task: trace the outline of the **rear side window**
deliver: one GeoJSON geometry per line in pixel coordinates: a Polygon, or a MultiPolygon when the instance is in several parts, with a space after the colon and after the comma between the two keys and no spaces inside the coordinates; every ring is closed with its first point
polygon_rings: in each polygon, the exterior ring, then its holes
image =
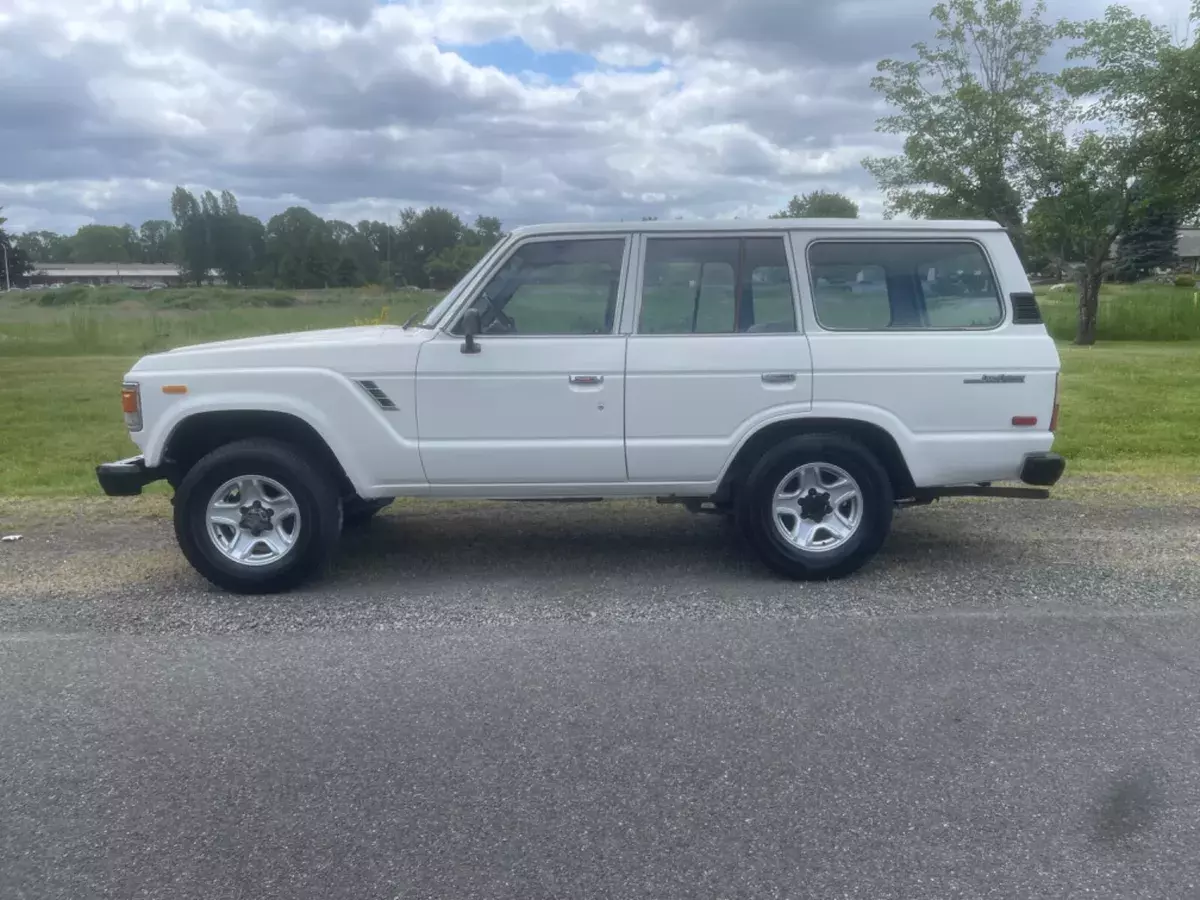
{"type": "Polygon", "coordinates": [[[647,240],[639,334],[662,335],[762,333],[788,333],[797,331],[794,299],[783,238],[728,238],[651,238],[647,240]]]}
{"type": "Polygon", "coordinates": [[[831,330],[948,329],[987,329],[1001,324],[1004,315],[1001,297],[993,272],[981,247],[973,242],[891,241],[818,241],[809,246],[808,259],[816,317],[821,327],[831,330]]]}

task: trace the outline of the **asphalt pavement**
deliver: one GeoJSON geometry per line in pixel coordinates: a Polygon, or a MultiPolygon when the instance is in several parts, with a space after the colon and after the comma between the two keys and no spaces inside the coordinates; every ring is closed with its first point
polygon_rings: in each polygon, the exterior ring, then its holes
{"type": "Polygon", "coordinates": [[[1200,510],[1063,503],[949,504],[903,514],[881,560],[853,580],[821,585],[784,584],[761,572],[724,523],[640,504],[603,509],[514,505],[405,508],[350,540],[338,571],[319,586],[282,598],[234,598],[209,589],[176,560],[160,521],[23,523],[28,532],[0,561],[0,898],[725,898],[1192,897],[1200,894],[1200,510]]]}

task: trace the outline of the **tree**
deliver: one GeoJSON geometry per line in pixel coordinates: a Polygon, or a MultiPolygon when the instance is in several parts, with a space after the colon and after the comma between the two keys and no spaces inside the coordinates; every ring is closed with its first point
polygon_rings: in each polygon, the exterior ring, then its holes
{"type": "Polygon", "coordinates": [[[41,263],[61,263],[69,261],[70,248],[67,237],[53,232],[43,230],[16,235],[12,237],[13,246],[22,251],[30,261],[41,263]]]}
{"type": "Polygon", "coordinates": [[[473,228],[474,233],[478,235],[480,244],[486,248],[491,248],[503,238],[502,224],[500,218],[480,215],[476,218],[473,228]]]}
{"type": "Polygon", "coordinates": [[[165,220],[149,220],[142,223],[139,233],[144,263],[163,264],[174,261],[174,237],[175,227],[172,222],[165,220]]]}
{"type": "Polygon", "coordinates": [[[211,241],[203,208],[192,193],[181,187],[176,187],[172,195],[170,204],[178,236],[179,260],[182,279],[200,285],[207,277],[212,265],[211,241]]]}
{"type": "Polygon", "coordinates": [[[69,245],[70,261],[76,263],[122,263],[133,262],[130,252],[129,234],[124,227],[91,224],[81,227],[68,241],[69,245]]]}
{"type": "Polygon", "coordinates": [[[800,196],[794,196],[789,202],[786,208],[770,217],[774,219],[801,218],[858,218],[859,208],[857,204],[841,193],[819,190],[800,196]]]}
{"type": "Polygon", "coordinates": [[[235,196],[226,190],[217,198],[207,191],[201,205],[210,242],[212,265],[228,285],[242,286],[253,282],[257,269],[263,264],[265,249],[265,229],[259,219],[241,213],[235,196]]]}
{"type": "Polygon", "coordinates": [[[444,249],[426,263],[426,273],[432,287],[445,289],[452,286],[464,276],[482,257],[486,250],[481,244],[458,244],[458,245],[444,249]]]}
{"type": "Polygon", "coordinates": [[[280,287],[295,288],[324,288],[334,282],[338,256],[338,246],[332,236],[328,223],[304,207],[292,207],[270,219],[265,230],[265,252],[269,271],[275,284],[280,287]]]}
{"type": "Polygon", "coordinates": [[[1160,268],[1171,269],[1178,263],[1177,248],[1180,219],[1178,211],[1169,204],[1161,202],[1139,202],[1140,189],[1136,184],[1133,188],[1134,196],[1134,207],[1140,213],[1133,217],[1127,230],[1118,239],[1115,252],[1114,273],[1119,280],[1131,282],[1144,278],[1160,268]]]}
{"type": "MultiPolygon", "coordinates": [[[[1074,115],[1081,128],[1076,135],[1052,134],[1029,148],[1028,168],[1041,196],[1031,212],[1030,227],[1039,245],[1048,248],[1075,273],[1078,285],[1077,344],[1090,345],[1096,340],[1100,288],[1113,244],[1152,209],[1172,207],[1185,217],[1200,206],[1200,145],[1187,125],[1200,119],[1192,93],[1200,84],[1200,40],[1188,46],[1173,46],[1168,32],[1121,6],[1112,6],[1103,18],[1073,27],[1070,35],[1080,41],[1067,56],[1089,64],[1066,68],[1058,81],[1075,101],[1074,115]]],[[[1200,19],[1200,4],[1192,14],[1200,19]]]]}
{"type": "Polygon", "coordinates": [[[931,17],[937,22],[936,45],[915,44],[916,61],[881,60],[872,85],[897,112],[879,119],[876,130],[905,136],[902,155],[867,159],[862,163],[875,177],[887,200],[885,215],[905,213],[918,217],[953,218],[984,218],[1002,223],[1020,247],[1021,212],[1031,194],[1022,170],[1022,147],[1031,140],[1037,141],[1052,128],[1057,108],[1053,77],[1039,70],[1039,62],[1063,28],[1044,22],[1045,0],[1036,0],[1027,11],[1022,0],[948,0],[933,7],[931,17]]]}
{"type": "Polygon", "coordinates": [[[0,260],[0,266],[6,266],[6,271],[0,273],[5,279],[2,283],[6,289],[10,284],[19,285],[24,281],[26,273],[33,269],[32,261],[21,248],[17,246],[2,227],[7,220],[4,216],[0,216],[0,260]]]}

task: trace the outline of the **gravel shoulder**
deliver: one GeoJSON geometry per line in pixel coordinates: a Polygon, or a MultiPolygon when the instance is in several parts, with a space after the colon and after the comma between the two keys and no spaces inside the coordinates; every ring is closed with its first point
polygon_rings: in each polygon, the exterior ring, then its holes
{"type": "Polygon", "coordinates": [[[67,506],[16,505],[0,512],[0,530],[23,534],[21,541],[0,545],[0,629],[49,632],[170,633],[291,632],[330,628],[383,630],[462,625],[576,621],[606,623],[723,619],[785,619],[1070,610],[1138,611],[1192,609],[1200,603],[1200,506],[1189,500],[1141,505],[1124,495],[1119,500],[949,501],[898,514],[892,536],[877,560],[853,578],[831,583],[791,584],[766,573],[724,520],[655,504],[404,503],[362,530],[347,533],[334,572],[304,590],[278,597],[237,597],[218,592],[190,570],[175,547],[164,497],[148,497],[126,505],[93,501],[67,506]]]}

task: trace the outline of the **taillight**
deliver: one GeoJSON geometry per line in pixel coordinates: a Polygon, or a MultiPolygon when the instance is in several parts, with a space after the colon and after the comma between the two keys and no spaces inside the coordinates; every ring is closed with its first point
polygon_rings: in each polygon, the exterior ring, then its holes
{"type": "Polygon", "coordinates": [[[126,382],[122,384],[121,400],[125,423],[129,431],[133,432],[140,431],[143,425],[139,383],[134,382],[126,382]]]}
{"type": "Polygon", "coordinates": [[[1052,414],[1049,427],[1050,433],[1055,433],[1057,429],[1060,405],[1059,400],[1059,383],[1060,375],[1056,373],[1055,387],[1052,414]]]}

